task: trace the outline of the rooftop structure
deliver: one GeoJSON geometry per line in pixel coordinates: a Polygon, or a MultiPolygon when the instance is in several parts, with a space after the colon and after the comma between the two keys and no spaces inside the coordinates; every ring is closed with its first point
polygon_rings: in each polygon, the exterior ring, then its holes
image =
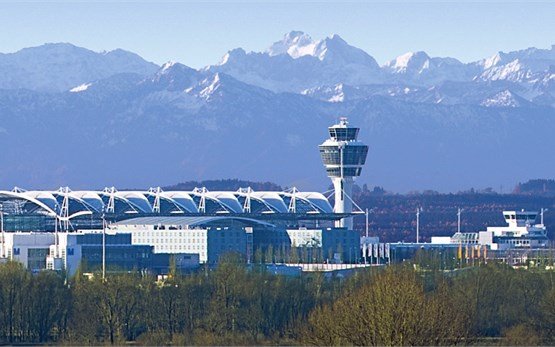
{"type": "MultiPolygon", "coordinates": [[[[329,132],[330,138],[323,142],[319,147],[321,157],[327,173],[333,183],[335,192],[335,203],[334,212],[348,214],[352,213],[352,188],[354,178],[360,176],[362,167],[365,163],[368,150],[368,146],[357,140],[359,128],[351,127],[348,124],[347,118],[342,117],[338,124],[329,127],[329,132]]],[[[348,216],[337,222],[336,226],[341,227],[345,227],[351,230],[353,226],[353,218],[348,216]]]]}
{"type": "Polygon", "coordinates": [[[521,210],[522,211],[503,211],[504,218],[508,225],[503,227],[488,227],[485,233],[490,234],[499,249],[518,248],[542,248],[548,246],[547,230],[543,223],[543,216],[540,224],[534,223],[539,213],[521,210]]]}
{"type": "Polygon", "coordinates": [[[503,215],[508,226],[501,226],[487,227],[486,231],[472,232],[457,232],[451,238],[439,237],[432,237],[432,243],[437,244],[446,243],[468,245],[484,245],[489,247],[493,250],[504,250],[518,248],[526,248],[531,249],[548,247],[547,229],[543,223],[543,218],[539,225],[535,223],[538,213],[536,212],[520,210],[522,211],[503,211],[503,215]]]}
{"type": "Polygon", "coordinates": [[[232,216],[254,218],[258,220],[283,221],[314,220],[335,220],[346,216],[335,212],[326,198],[319,192],[300,192],[295,189],[288,191],[268,191],[256,192],[249,188],[236,191],[209,191],[205,188],[198,188],[191,191],[163,191],[159,188],[152,188],[147,191],[119,191],[112,187],[99,191],[73,191],[66,187],[53,191],[28,191],[18,188],[8,191],[0,191],[0,213],[3,218],[3,227],[8,231],[41,231],[95,229],[101,228],[103,219],[113,222],[139,217],[156,216],[232,216]]]}

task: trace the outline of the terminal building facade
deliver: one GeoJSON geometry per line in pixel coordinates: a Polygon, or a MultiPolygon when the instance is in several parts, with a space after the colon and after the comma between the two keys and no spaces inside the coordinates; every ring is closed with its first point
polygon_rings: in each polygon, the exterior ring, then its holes
{"type": "Polygon", "coordinates": [[[0,258],[19,260],[34,270],[46,267],[70,269],[74,271],[77,267],[75,259],[85,260],[90,267],[98,262],[98,252],[83,253],[83,249],[100,248],[99,238],[104,230],[107,236],[107,258],[114,252],[129,254],[129,259],[113,259],[114,263],[120,263],[122,268],[148,268],[150,259],[156,254],[195,255],[199,263],[214,264],[223,254],[231,252],[243,254],[247,261],[252,261],[257,248],[265,253],[271,245],[272,249],[284,249],[286,253],[297,247],[323,248],[331,258],[346,261],[359,251],[358,233],[344,228],[335,228],[333,223],[349,214],[335,213],[327,198],[316,192],[300,192],[295,189],[288,192],[255,192],[250,189],[242,189],[235,192],[211,192],[205,189],[196,189],[190,192],[163,192],[160,188],[147,191],[118,191],[112,188],[101,191],[72,191],[65,188],[54,191],[0,191],[0,208],[2,219],[2,240],[0,258]],[[319,240],[315,243],[306,242],[307,232],[319,240]],[[144,262],[128,263],[140,253],[144,262]],[[58,264],[53,260],[47,265],[47,257],[59,259],[58,264]],[[338,234],[350,236],[338,238],[338,234]]]}

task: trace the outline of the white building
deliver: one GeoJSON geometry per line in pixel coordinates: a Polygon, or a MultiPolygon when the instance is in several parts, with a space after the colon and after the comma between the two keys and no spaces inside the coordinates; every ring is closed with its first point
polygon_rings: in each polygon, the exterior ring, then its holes
{"type": "Polygon", "coordinates": [[[46,259],[50,251],[50,246],[54,244],[55,238],[53,233],[34,233],[4,233],[5,240],[3,245],[6,257],[6,259],[16,261],[23,263],[25,267],[32,271],[38,271],[46,268],[46,259]]]}
{"type": "Polygon", "coordinates": [[[487,227],[486,231],[472,232],[457,232],[451,237],[432,237],[432,244],[445,244],[449,243],[454,244],[487,246],[493,250],[503,250],[519,248],[543,248],[548,247],[548,240],[546,228],[542,220],[539,225],[535,223],[538,213],[522,210],[520,211],[503,211],[503,216],[508,225],[502,226],[487,227]]]}

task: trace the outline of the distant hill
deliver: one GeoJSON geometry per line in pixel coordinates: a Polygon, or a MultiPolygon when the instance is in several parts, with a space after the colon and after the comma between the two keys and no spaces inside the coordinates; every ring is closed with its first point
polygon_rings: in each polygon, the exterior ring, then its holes
{"type": "Polygon", "coordinates": [[[219,180],[189,181],[170,186],[164,187],[161,189],[169,191],[190,191],[197,187],[200,188],[205,186],[208,190],[219,191],[235,191],[241,188],[245,188],[249,187],[255,191],[280,191],[284,189],[278,185],[271,182],[257,182],[235,179],[222,179],[219,180]]]}
{"type": "Polygon", "coordinates": [[[555,179],[534,179],[528,181],[524,183],[520,183],[515,187],[514,192],[516,194],[537,195],[542,196],[555,196],[555,179]]]}
{"type": "MultiPolygon", "coordinates": [[[[504,194],[469,192],[463,192],[455,194],[431,194],[423,193],[402,195],[398,194],[375,194],[370,190],[362,191],[354,195],[354,199],[361,208],[370,210],[369,219],[369,232],[371,236],[379,236],[381,241],[392,242],[400,241],[415,242],[416,218],[416,210],[419,206],[423,210],[420,214],[420,231],[421,241],[429,242],[432,236],[449,236],[455,233],[457,229],[457,209],[462,208],[462,231],[473,232],[484,230],[489,226],[502,226],[506,225],[502,215],[502,210],[521,210],[540,211],[541,208],[547,208],[544,222],[548,230],[548,236],[551,240],[555,240],[555,195],[551,196],[528,194],[504,194]]],[[[355,229],[363,233],[365,229],[365,220],[364,215],[355,216],[354,225],[355,229]]],[[[540,223],[540,216],[535,222],[540,223]]]]}
{"type": "Polygon", "coordinates": [[[36,47],[26,48],[14,53],[0,54],[0,89],[25,89],[46,92],[63,92],[72,89],[76,91],[86,90],[90,82],[124,73],[129,73],[147,76],[156,72],[160,68],[156,64],[146,61],[137,54],[120,49],[107,52],[96,52],[67,43],[52,43],[36,47]]]}

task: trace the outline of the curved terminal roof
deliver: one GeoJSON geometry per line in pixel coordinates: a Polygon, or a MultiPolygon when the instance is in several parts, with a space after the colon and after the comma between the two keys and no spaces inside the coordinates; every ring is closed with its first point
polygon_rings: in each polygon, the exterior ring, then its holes
{"type": "Polygon", "coordinates": [[[200,227],[214,225],[222,222],[233,221],[252,226],[257,225],[271,227],[275,225],[252,218],[229,216],[211,216],[177,217],[170,216],[172,217],[143,217],[133,218],[118,222],[114,225],[154,225],[200,227]]]}
{"type": "Polygon", "coordinates": [[[190,194],[186,192],[176,191],[170,192],[160,192],[160,196],[165,198],[169,200],[177,206],[181,211],[191,213],[198,213],[198,208],[190,194]]]}
{"type": "Polygon", "coordinates": [[[0,191],[0,210],[7,214],[40,214],[67,219],[86,214],[105,214],[124,215],[130,217],[136,217],[158,215],[171,216],[205,214],[254,214],[333,214],[333,209],[329,202],[320,192],[299,192],[253,191],[249,188],[236,191],[209,191],[204,188],[191,191],[163,191],[159,188],[146,191],[118,191],[114,188],[107,188],[102,191],[72,191],[67,188],[61,188],[56,191],[25,191],[17,188],[12,191],[0,191]]]}
{"type": "Polygon", "coordinates": [[[277,213],[288,213],[288,207],[280,196],[277,192],[273,192],[251,192],[251,196],[260,201],[277,213]]]}

